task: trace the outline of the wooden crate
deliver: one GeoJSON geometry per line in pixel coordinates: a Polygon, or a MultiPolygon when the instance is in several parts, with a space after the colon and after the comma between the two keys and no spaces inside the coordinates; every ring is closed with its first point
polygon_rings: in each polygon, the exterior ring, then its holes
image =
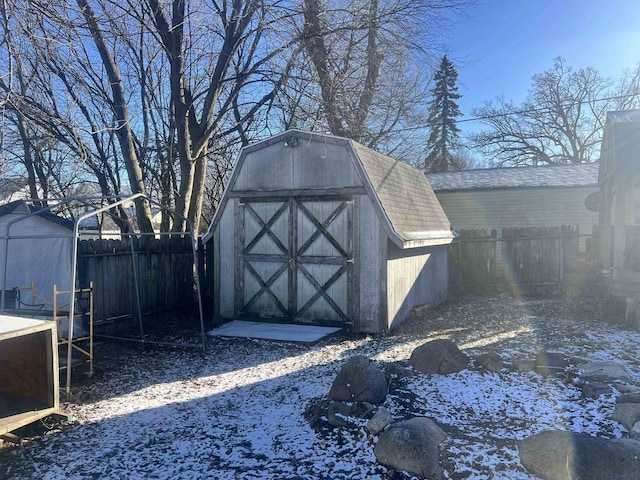
{"type": "Polygon", "coordinates": [[[54,321],[40,320],[4,315],[0,315],[0,436],[59,411],[59,389],[58,356],[56,324],[54,321]]]}

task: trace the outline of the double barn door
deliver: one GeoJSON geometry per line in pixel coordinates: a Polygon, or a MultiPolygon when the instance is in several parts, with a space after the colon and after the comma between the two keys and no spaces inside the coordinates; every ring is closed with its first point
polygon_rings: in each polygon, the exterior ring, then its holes
{"type": "Polygon", "coordinates": [[[239,281],[236,290],[236,308],[240,314],[313,323],[343,324],[351,322],[350,303],[351,276],[353,260],[352,249],[352,202],[349,198],[307,199],[298,197],[285,199],[245,200],[241,205],[239,227],[239,281]]]}

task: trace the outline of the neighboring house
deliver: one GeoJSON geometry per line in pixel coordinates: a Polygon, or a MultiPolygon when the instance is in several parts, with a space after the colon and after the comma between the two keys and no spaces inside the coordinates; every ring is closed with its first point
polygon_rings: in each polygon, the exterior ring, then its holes
{"type": "MultiPolygon", "coordinates": [[[[85,219],[80,223],[79,228],[82,240],[113,239],[117,240],[122,239],[121,231],[114,218],[116,212],[109,210],[110,211],[100,213],[85,219]]],[[[153,228],[157,232],[162,231],[162,210],[158,208],[151,208],[151,220],[153,228]]],[[[137,231],[137,221],[135,208],[132,201],[124,207],[133,230],[137,231]]]]}
{"type": "Polygon", "coordinates": [[[423,174],[406,164],[383,155],[345,138],[292,130],[243,149],[210,227],[202,241],[212,242],[214,315],[217,319],[254,318],[344,326],[358,332],[383,332],[395,327],[418,305],[440,303],[446,299],[448,275],[447,266],[448,245],[455,239],[448,220],[423,174]]]}
{"type": "Polygon", "coordinates": [[[600,185],[600,215],[602,236],[601,263],[606,270],[612,269],[609,285],[612,294],[626,299],[626,319],[640,328],[640,110],[630,111],[608,112],[601,150],[601,162],[599,175],[600,185]]]}
{"type": "Polygon", "coordinates": [[[454,230],[481,229],[496,230],[499,239],[502,228],[511,228],[545,226],[578,225],[581,237],[581,251],[589,247],[593,226],[598,224],[597,201],[599,163],[573,165],[484,169],[446,172],[428,174],[427,178],[450,221],[454,230]]]}

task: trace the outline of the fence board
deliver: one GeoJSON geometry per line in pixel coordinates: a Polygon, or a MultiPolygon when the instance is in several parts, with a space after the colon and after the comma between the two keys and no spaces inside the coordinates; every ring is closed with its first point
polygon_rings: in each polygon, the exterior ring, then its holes
{"type": "Polygon", "coordinates": [[[579,231],[577,226],[504,228],[499,239],[496,231],[476,230],[460,231],[460,242],[451,246],[449,253],[449,269],[450,287],[452,295],[495,293],[505,291],[524,294],[557,293],[565,288],[566,274],[571,268],[577,257],[579,245],[579,231]]]}
{"type": "Polygon", "coordinates": [[[135,261],[138,275],[141,306],[143,313],[193,308],[197,305],[194,293],[194,267],[193,253],[190,238],[166,237],[161,240],[139,239],[134,237],[134,254],[131,253],[131,245],[129,241],[107,240],[83,240],[79,243],[78,256],[78,277],[82,285],[88,285],[89,281],[94,281],[94,317],[97,324],[107,322],[119,317],[135,315],[137,311],[135,281],[133,266],[135,261]]]}

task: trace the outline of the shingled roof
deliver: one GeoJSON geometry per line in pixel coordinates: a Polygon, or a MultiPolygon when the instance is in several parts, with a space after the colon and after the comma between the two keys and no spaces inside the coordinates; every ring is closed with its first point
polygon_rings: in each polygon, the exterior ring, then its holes
{"type": "Polygon", "coordinates": [[[420,240],[436,240],[440,239],[444,242],[449,243],[453,237],[448,219],[423,173],[407,164],[370,149],[356,142],[351,142],[374,192],[395,233],[405,241],[420,240]]]}
{"type": "Polygon", "coordinates": [[[0,206],[0,216],[2,216],[14,213],[24,215],[28,215],[34,212],[37,216],[72,230],[74,229],[74,221],[58,216],[47,210],[44,210],[38,207],[30,206],[25,200],[16,200],[0,206]]]}
{"type": "Polygon", "coordinates": [[[434,191],[445,191],[479,189],[554,187],[575,187],[598,186],[598,162],[589,164],[531,167],[503,168],[454,171],[428,174],[427,178],[434,191]]]}

